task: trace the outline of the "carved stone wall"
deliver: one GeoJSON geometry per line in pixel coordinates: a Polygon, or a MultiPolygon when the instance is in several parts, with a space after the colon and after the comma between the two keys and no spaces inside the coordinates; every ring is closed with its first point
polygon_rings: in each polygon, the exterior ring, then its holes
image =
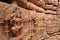
{"type": "Polygon", "coordinates": [[[18,1],[14,0],[10,2],[9,3],[5,1],[4,2],[0,2],[0,39],[3,40],[60,40],[60,0],[38,0],[40,1],[36,0],[32,0],[34,1],[30,0],[16,0],[18,1]],[[35,2],[36,1],[36,4],[35,2]],[[7,3],[4,3],[5,2],[7,3]]]}

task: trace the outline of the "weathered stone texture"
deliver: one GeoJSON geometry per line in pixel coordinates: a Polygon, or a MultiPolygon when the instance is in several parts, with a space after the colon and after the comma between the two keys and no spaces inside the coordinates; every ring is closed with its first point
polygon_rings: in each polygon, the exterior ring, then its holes
{"type": "Polygon", "coordinates": [[[17,0],[14,4],[14,2],[10,4],[2,2],[0,2],[0,24],[3,24],[1,26],[3,27],[0,27],[0,39],[1,37],[2,36],[3,40],[60,40],[60,5],[59,7],[60,3],[59,5],[59,0],[43,0],[45,1],[41,0],[40,1],[36,0],[32,1],[33,0],[24,0],[26,1],[22,0],[17,0]],[[1,35],[2,33],[3,35],[3,36],[1,35]]]}

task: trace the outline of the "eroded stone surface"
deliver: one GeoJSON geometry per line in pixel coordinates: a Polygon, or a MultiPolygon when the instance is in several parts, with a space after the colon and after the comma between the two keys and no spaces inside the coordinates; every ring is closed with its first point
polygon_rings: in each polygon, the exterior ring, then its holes
{"type": "MultiPolygon", "coordinates": [[[[44,10],[45,11],[45,13],[43,12],[42,14],[41,12],[36,12],[36,10],[33,11],[33,10],[28,10],[22,7],[19,7],[17,4],[14,4],[14,3],[13,4],[4,3],[0,2],[1,3],[0,10],[3,11],[1,13],[3,13],[4,14],[4,18],[3,19],[4,19],[4,30],[6,31],[4,33],[6,33],[4,37],[8,40],[8,37],[10,40],[60,40],[60,13],[59,14],[60,6],[58,5],[58,0],[44,0],[45,1],[46,5],[43,7],[43,9],[46,9],[44,10]],[[2,8],[3,10],[1,10],[2,8]],[[10,34],[8,35],[8,33],[10,34]],[[3,7],[5,7],[3,8],[3,7]],[[7,36],[6,36],[7,35],[7,36]],[[6,37],[7,37],[7,38],[6,37]]],[[[2,16],[1,16],[2,17],[2,16]]],[[[2,33],[1,33],[2,34],[2,33]]]]}

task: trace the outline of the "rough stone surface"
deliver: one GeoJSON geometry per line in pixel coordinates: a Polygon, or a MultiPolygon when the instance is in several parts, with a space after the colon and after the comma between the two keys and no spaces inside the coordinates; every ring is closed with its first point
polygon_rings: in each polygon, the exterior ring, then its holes
{"type": "Polygon", "coordinates": [[[30,0],[24,0],[26,1],[22,0],[18,1],[20,0],[17,0],[17,1],[10,4],[9,3],[1,2],[0,3],[0,39],[3,40],[60,40],[60,4],[59,0],[43,0],[45,1],[41,0],[39,1],[35,0],[34,1],[30,0]],[[42,9],[43,12],[41,12],[42,9]],[[34,2],[36,1],[36,3],[34,2]],[[43,6],[42,4],[43,2],[43,6]],[[20,3],[21,2],[23,3],[20,3]],[[27,4],[28,3],[30,4],[27,4]],[[21,5],[22,4],[24,5],[21,5]],[[35,9],[36,8],[38,9],[35,9]]]}

